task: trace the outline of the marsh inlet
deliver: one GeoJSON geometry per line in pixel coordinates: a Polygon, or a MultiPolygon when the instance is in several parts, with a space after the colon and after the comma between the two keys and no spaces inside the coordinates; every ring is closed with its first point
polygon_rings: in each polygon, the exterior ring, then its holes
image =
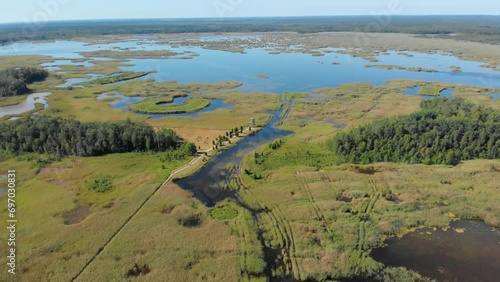
{"type": "Polygon", "coordinates": [[[418,272],[423,275],[441,281],[492,281],[498,281],[500,274],[500,230],[492,227],[480,221],[460,220],[451,223],[451,228],[446,231],[442,230],[422,229],[408,234],[401,238],[392,238],[386,241],[387,246],[373,250],[371,256],[376,260],[391,266],[403,266],[418,272]]]}
{"type": "Polygon", "coordinates": [[[0,106],[0,118],[5,116],[12,115],[19,115],[36,109],[36,104],[39,103],[43,105],[43,108],[48,108],[47,97],[53,93],[45,92],[41,93],[36,93],[30,94],[26,96],[26,100],[18,104],[6,106],[0,106]]]}
{"type": "Polygon", "coordinates": [[[177,182],[178,185],[185,190],[192,192],[195,197],[208,206],[213,206],[218,202],[231,197],[235,195],[236,191],[224,188],[219,185],[220,182],[226,179],[226,168],[229,166],[236,166],[240,165],[243,156],[255,150],[261,146],[274,140],[291,134],[292,133],[274,128],[273,126],[279,118],[279,111],[270,112],[273,116],[270,122],[253,136],[248,136],[239,142],[234,146],[222,152],[218,155],[214,157],[197,172],[190,176],[177,182]]]}

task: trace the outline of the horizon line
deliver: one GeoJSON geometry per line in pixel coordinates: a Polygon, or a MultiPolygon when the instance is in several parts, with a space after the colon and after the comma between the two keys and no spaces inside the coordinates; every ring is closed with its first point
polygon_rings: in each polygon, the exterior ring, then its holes
{"type": "MultiPolygon", "coordinates": [[[[244,16],[222,17],[195,17],[163,18],[119,18],[79,19],[65,19],[44,21],[16,22],[0,22],[0,25],[9,24],[18,24],[41,23],[72,22],[87,21],[123,21],[146,20],[200,20],[204,19],[213,20],[240,19],[262,19],[285,18],[315,18],[338,17],[373,17],[377,15],[361,14],[351,14],[349,15],[311,15],[289,16],[244,16]]],[[[500,14],[409,14],[405,15],[391,15],[391,17],[450,17],[454,16],[469,17],[485,16],[494,17],[499,17],[500,14]]]]}

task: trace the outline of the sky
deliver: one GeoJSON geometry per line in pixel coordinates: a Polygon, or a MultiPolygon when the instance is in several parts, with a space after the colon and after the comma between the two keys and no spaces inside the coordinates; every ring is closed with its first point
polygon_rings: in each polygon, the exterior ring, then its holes
{"type": "Polygon", "coordinates": [[[30,22],[60,20],[103,19],[158,18],[189,18],[208,17],[212,18],[225,17],[260,17],[283,16],[348,15],[375,15],[379,14],[408,15],[482,14],[483,15],[500,14],[500,1],[488,0],[458,0],[450,1],[428,0],[15,0],[3,5],[0,11],[0,23],[15,22],[30,22]]]}

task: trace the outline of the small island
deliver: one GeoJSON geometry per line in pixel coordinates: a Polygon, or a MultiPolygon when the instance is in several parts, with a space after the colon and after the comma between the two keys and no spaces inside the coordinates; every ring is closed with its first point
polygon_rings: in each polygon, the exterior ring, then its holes
{"type": "Polygon", "coordinates": [[[258,74],[257,73],[256,78],[261,79],[270,79],[270,77],[266,75],[262,74],[258,74]]]}
{"type": "Polygon", "coordinates": [[[445,88],[438,86],[426,85],[428,86],[422,86],[419,91],[419,95],[424,96],[440,96],[440,93],[445,90],[445,88]]]}
{"type": "Polygon", "coordinates": [[[187,97],[187,95],[176,95],[178,96],[164,97],[160,97],[147,99],[142,101],[128,106],[130,110],[138,113],[149,114],[174,114],[189,113],[196,112],[210,106],[210,100],[198,97],[185,100],[183,104],[179,105],[173,104],[175,99],[178,98],[187,97]]]}
{"type": "Polygon", "coordinates": [[[440,72],[434,69],[430,69],[419,67],[406,67],[395,65],[387,65],[369,64],[371,65],[367,65],[364,67],[371,68],[375,68],[391,70],[402,70],[416,72],[422,72],[433,73],[440,72]]]}

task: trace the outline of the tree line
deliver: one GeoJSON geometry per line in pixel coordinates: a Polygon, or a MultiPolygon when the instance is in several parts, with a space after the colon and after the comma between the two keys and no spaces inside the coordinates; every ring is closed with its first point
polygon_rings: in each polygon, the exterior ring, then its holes
{"type": "Polygon", "coordinates": [[[476,41],[494,44],[499,44],[500,40],[499,16],[450,16],[392,16],[390,25],[386,24],[386,17],[362,16],[339,16],[305,17],[262,18],[254,19],[250,18],[230,19],[162,19],[140,20],[86,21],[46,22],[43,27],[30,26],[25,24],[8,24],[0,25],[0,44],[24,40],[67,39],[78,37],[118,34],[150,34],[173,33],[204,33],[227,32],[294,32],[305,33],[328,32],[365,32],[404,33],[426,35],[447,35],[454,34],[454,38],[461,40],[476,41]]]}
{"type": "Polygon", "coordinates": [[[386,119],[356,128],[348,132],[341,133],[327,142],[328,148],[336,153],[343,162],[348,162],[364,164],[376,162],[395,162],[457,165],[462,160],[468,160],[477,158],[494,159],[500,158],[500,112],[487,107],[474,105],[462,99],[438,98],[422,101],[420,111],[410,115],[386,119]]]}
{"type": "Polygon", "coordinates": [[[42,115],[38,115],[19,120],[0,124],[0,149],[17,154],[27,153],[54,154],[58,156],[97,156],[114,153],[137,152],[145,152],[152,151],[157,152],[181,149],[192,156],[196,152],[196,147],[192,144],[184,142],[174,131],[167,129],[156,131],[149,125],[143,122],[133,122],[129,119],[118,122],[97,122],[85,123],[72,119],[67,119],[42,115]]]}
{"type": "Polygon", "coordinates": [[[26,86],[29,84],[38,81],[42,81],[46,79],[49,73],[46,70],[42,69],[27,67],[22,67],[20,68],[11,68],[4,70],[0,71],[0,97],[6,97],[26,94],[32,91],[26,86]]]}

